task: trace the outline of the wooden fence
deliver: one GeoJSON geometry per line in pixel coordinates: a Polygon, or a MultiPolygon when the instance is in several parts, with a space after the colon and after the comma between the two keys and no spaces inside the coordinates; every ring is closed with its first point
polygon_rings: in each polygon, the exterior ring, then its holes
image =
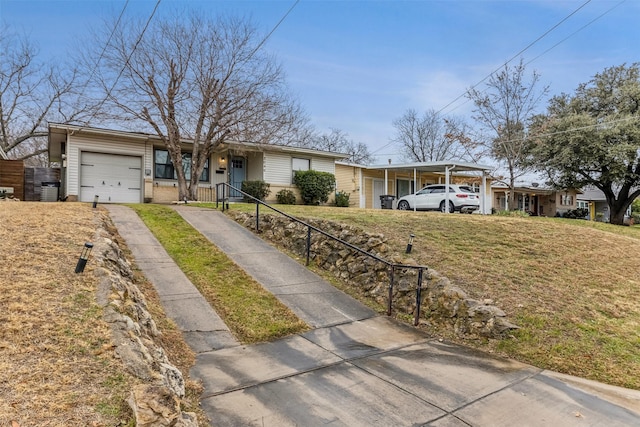
{"type": "Polygon", "coordinates": [[[24,162],[21,160],[0,160],[0,187],[13,189],[13,197],[24,200],[24,162]]]}
{"type": "Polygon", "coordinates": [[[41,191],[42,183],[53,182],[59,183],[60,179],[60,168],[25,167],[23,160],[0,160],[0,189],[11,189],[12,191],[7,191],[6,194],[12,194],[16,199],[27,201],[37,201],[41,200],[41,191]]]}

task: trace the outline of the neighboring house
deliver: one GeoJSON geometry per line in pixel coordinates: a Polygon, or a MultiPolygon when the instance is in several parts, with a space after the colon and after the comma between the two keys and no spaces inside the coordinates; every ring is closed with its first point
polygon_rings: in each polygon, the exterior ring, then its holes
{"type": "Polygon", "coordinates": [[[350,195],[350,205],[362,208],[382,208],[380,196],[391,195],[395,200],[405,195],[414,193],[426,185],[446,182],[471,185],[478,189],[481,198],[481,213],[491,213],[490,180],[488,173],[492,167],[470,163],[449,161],[411,163],[407,164],[393,164],[373,166],[365,166],[338,161],[335,166],[336,170],[337,191],[344,191],[350,195]]]}
{"type": "MultiPolygon", "coordinates": [[[[540,186],[535,183],[529,186],[516,186],[515,191],[515,200],[517,205],[514,210],[525,211],[537,216],[551,216],[561,215],[566,212],[580,207],[578,203],[578,196],[582,191],[573,189],[557,191],[552,189],[540,186]]],[[[497,183],[491,187],[493,205],[496,210],[509,210],[508,201],[509,189],[505,184],[497,183]]]]}
{"type": "MultiPolygon", "coordinates": [[[[147,202],[165,203],[176,201],[178,197],[177,181],[174,169],[166,149],[158,136],[149,134],[49,123],[49,161],[61,164],[61,180],[60,197],[73,201],[92,202],[97,194],[101,203],[116,202],[132,203],[147,202]]],[[[292,183],[294,171],[311,169],[336,174],[335,161],[346,156],[342,154],[295,147],[250,143],[230,142],[219,146],[208,162],[200,178],[199,200],[215,201],[216,184],[225,182],[239,188],[244,180],[261,180],[269,183],[271,192],[266,201],[275,201],[277,192],[283,189],[297,190],[292,183]]],[[[183,144],[183,155],[186,160],[190,157],[190,142],[186,139],[183,144]]],[[[231,194],[232,198],[239,198],[240,194],[231,194]]]]}
{"type": "MultiPolygon", "coordinates": [[[[594,186],[590,186],[584,187],[582,193],[577,196],[578,202],[578,207],[589,209],[589,219],[602,222],[610,222],[610,212],[607,200],[603,192],[594,186]]],[[[630,206],[625,214],[625,221],[631,217],[631,208],[630,206]]]]}

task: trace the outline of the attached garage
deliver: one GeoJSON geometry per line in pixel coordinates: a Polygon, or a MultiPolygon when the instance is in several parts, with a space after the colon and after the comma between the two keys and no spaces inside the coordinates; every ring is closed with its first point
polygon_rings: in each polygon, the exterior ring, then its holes
{"type": "Polygon", "coordinates": [[[92,202],[97,194],[101,203],[142,203],[142,158],[138,156],[133,156],[88,152],[81,152],[80,167],[80,188],[79,201],[86,202],[92,202]]]}

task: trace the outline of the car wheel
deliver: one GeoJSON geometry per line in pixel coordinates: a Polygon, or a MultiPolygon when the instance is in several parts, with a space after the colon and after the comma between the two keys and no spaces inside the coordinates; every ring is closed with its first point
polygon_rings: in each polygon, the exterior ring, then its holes
{"type": "MultiPolygon", "coordinates": [[[[440,203],[440,205],[439,210],[444,213],[446,210],[445,206],[446,204],[444,200],[440,203]]],[[[455,208],[453,202],[450,201],[449,204],[449,213],[453,213],[455,208]]]]}
{"type": "Polygon", "coordinates": [[[400,210],[409,210],[410,207],[408,202],[406,200],[402,200],[398,203],[397,208],[400,210]]]}

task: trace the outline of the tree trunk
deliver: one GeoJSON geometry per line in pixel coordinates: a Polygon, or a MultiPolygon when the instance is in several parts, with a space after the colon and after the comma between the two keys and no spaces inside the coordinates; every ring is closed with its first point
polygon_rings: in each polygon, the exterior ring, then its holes
{"type": "Polygon", "coordinates": [[[510,170],[509,190],[508,206],[508,210],[513,211],[517,210],[516,200],[515,189],[515,180],[513,176],[513,172],[510,170]]]}
{"type": "Polygon", "coordinates": [[[615,207],[611,207],[610,210],[610,223],[616,225],[624,225],[624,218],[626,210],[626,208],[622,209],[616,209],[615,207]]]}

